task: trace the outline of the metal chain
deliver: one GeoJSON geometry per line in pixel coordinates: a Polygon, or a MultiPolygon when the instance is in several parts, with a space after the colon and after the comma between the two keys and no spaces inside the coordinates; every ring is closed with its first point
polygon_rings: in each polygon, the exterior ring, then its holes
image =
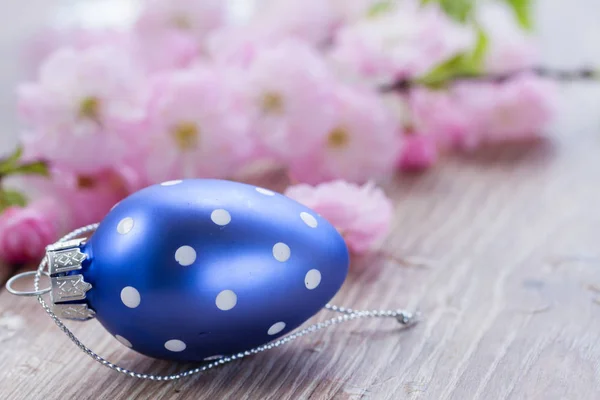
{"type": "MultiPolygon", "coordinates": [[[[412,313],[402,310],[373,310],[369,311],[357,310],[326,304],[325,309],[343,314],[337,317],[311,325],[301,330],[283,337],[275,341],[237,354],[221,357],[197,368],[190,369],[180,373],[168,375],[155,375],[136,372],[119,366],[110,362],[97,354],[81,342],[53,311],[40,294],[37,298],[42,307],[55,323],[69,338],[75,344],[86,354],[101,364],[113,370],[135,378],[157,381],[169,381],[176,380],[203,372],[228,363],[281,346],[309,334],[331,326],[361,318],[380,318],[384,317],[395,318],[403,325],[410,326],[418,322],[419,313],[412,313]]],[[[100,225],[96,223],[77,229],[61,238],[59,242],[67,241],[81,236],[95,230],[100,225]]],[[[47,265],[47,260],[45,257],[40,263],[34,279],[34,291],[39,292],[39,280],[47,265]]]]}

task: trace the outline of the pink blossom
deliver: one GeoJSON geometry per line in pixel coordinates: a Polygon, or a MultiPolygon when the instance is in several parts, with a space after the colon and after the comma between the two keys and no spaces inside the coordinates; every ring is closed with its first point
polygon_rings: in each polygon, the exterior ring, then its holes
{"type": "Polygon", "coordinates": [[[267,0],[262,2],[256,16],[251,22],[252,27],[267,36],[276,38],[287,37],[301,39],[313,45],[321,45],[330,41],[336,21],[337,15],[329,1],[282,0],[267,0]]]}
{"type": "Polygon", "coordinates": [[[554,83],[529,74],[524,74],[502,83],[486,82],[465,82],[457,84],[449,90],[434,91],[420,88],[412,90],[408,96],[412,127],[417,132],[434,138],[439,147],[451,147],[465,149],[472,149],[484,143],[525,139],[539,134],[554,113],[557,95],[554,83]]]}
{"type": "Polygon", "coordinates": [[[45,29],[33,36],[23,49],[22,57],[26,68],[31,69],[30,76],[35,77],[39,68],[48,57],[61,48],[73,48],[77,50],[84,50],[92,47],[112,45],[125,42],[129,40],[128,34],[114,29],[86,29],[79,27],[71,28],[51,28],[45,29]]]}
{"type": "Polygon", "coordinates": [[[330,130],[320,136],[320,144],[308,155],[291,161],[290,173],[293,178],[301,182],[318,183],[329,180],[340,179],[362,183],[372,179],[384,177],[393,173],[401,148],[400,128],[394,120],[380,97],[371,91],[341,86],[335,92],[335,122],[330,130]]]}
{"type": "Polygon", "coordinates": [[[258,52],[266,48],[276,47],[280,42],[284,42],[284,47],[291,43],[317,50],[328,45],[332,38],[337,19],[337,15],[327,1],[281,0],[265,0],[260,3],[252,17],[237,24],[231,24],[225,25],[209,34],[205,48],[211,59],[226,63],[231,60],[237,65],[248,66],[258,52]]]}
{"type": "Polygon", "coordinates": [[[53,181],[53,198],[61,200],[61,206],[67,210],[67,229],[70,230],[93,223],[101,221],[115,204],[136,190],[141,188],[137,185],[132,185],[133,181],[128,177],[118,172],[107,170],[93,175],[75,175],[65,171],[54,172],[53,181]]]}
{"type": "Polygon", "coordinates": [[[38,261],[43,257],[46,246],[56,241],[62,228],[61,211],[63,206],[55,200],[50,198],[45,198],[34,202],[25,207],[12,206],[4,210],[0,216],[0,259],[10,263],[25,263],[38,261]]]}
{"type": "Polygon", "coordinates": [[[520,140],[538,136],[551,118],[556,107],[557,94],[555,83],[530,74],[523,74],[517,77],[502,83],[465,83],[458,85],[454,90],[455,99],[463,105],[477,120],[477,126],[470,135],[465,138],[464,147],[473,147],[480,143],[520,140]]]}
{"type": "Polygon", "coordinates": [[[411,90],[407,96],[407,104],[410,116],[410,123],[411,129],[423,135],[434,138],[440,147],[453,147],[467,142],[467,137],[471,136],[480,124],[481,114],[469,109],[461,102],[457,100],[455,94],[449,90],[432,90],[424,88],[416,88],[411,90]]]}
{"type": "Polygon", "coordinates": [[[538,53],[536,43],[534,37],[518,25],[513,13],[505,2],[484,2],[478,8],[478,19],[489,38],[489,46],[485,61],[486,71],[493,73],[504,73],[534,67],[538,58],[538,53]]]}
{"type": "Polygon", "coordinates": [[[135,57],[143,67],[146,72],[153,73],[185,68],[190,66],[201,54],[201,49],[198,43],[192,37],[184,35],[175,31],[170,32],[164,32],[160,35],[156,34],[149,35],[141,34],[134,36],[131,45],[131,51],[135,57]]]}
{"type": "Polygon", "coordinates": [[[203,42],[209,33],[223,25],[226,17],[226,2],[219,0],[145,0],[143,3],[142,12],[133,29],[134,36],[133,49],[149,71],[161,71],[186,67],[196,59],[203,51],[203,42]]]}
{"type": "Polygon", "coordinates": [[[258,137],[265,152],[279,159],[287,162],[300,157],[304,157],[318,146],[326,132],[333,129],[335,114],[333,100],[334,80],[320,55],[304,42],[290,39],[270,46],[266,45],[258,50],[249,68],[244,74],[247,78],[244,95],[248,112],[253,116],[253,130],[258,137]]]}
{"type": "Polygon", "coordinates": [[[391,202],[380,188],[376,187],[371,183],[360,186],[340,180],[324,183],[314,187],[309,185],[303,184],[292,186],[286,190],[285,195],[313,209],[335,226],[345,239],[351,251],[358,254],[365,253],[375,248],[386,237],[389,232],[393,215],[393,207],[391,202]]]}
{"type": "MultiPolygon", "coordinates": [[[[338,24],[342,25],[358,21],[369,17],[369,12],[375,7],[383,2],[376,0],[326,0],[331,6],[337,16],[338,24]]],[[[391,2],[388,3],[392,6],[391,2]]]]}
{"type": "Polygon", "coordinates": [[[145,97],[144,80],[133,62],[115,46],[81,50],[63,49],[53,54],[43,65],[37,82],[20,85],[19,91],[19,111],[29,130],[23,138],[30,156],[51,160],[54,164],[83,173],[91,173],[110,167],[124,160],[130,152],[132,139],[139,133],[145,119],[145,97]]]}
{"type": "Polygon", "coordinates": [[[387,11],[370,18],[363,19],[341,28],[336,37],[332,57],[342,71],[352,75],[364,78],[376,83],[387,83],[399,78],[417,76],[427,72],[436,65],[471,47],[473,43],[473,32],[468,28],[453,22],[436,6],[431,5],[422,8],[413,2],[401,3],[387,11]]]}
{"type": "Polygon", "coordinates": [[[399,165],[402,170],[420,170],[428,168],[436,163],[438,156],[438,146],[434,138],[429,135],[423,135],[413,134],[405,137],[403,149],[399,161],[399,165]]]}
{"type": "Polygon", "coordinates": [[[168,32],[179,32],[183,35],[188,36],[196,40],[198,44],[204,39],[207,33],[219,27],[225,22],[227,5],[221,0],[205,0],[201,1],[193,0],[145,0],[143,3],[142,12],[134,28],[138,34],[151,36],[168,32]]]}
{"type": "Polygon", "coordinates": [[[214,62],[225,67],[240,67],[245,69],[249,67],[259,53],[269,46],[273,46],[273,44],[278,42],[280,38],[267,37],[262,33],[248,26],[226,26],[209,34],[205,43],[205,47],[208,57],[214,62]]]}
{"type": "Polygon", "coordinates": [[[327,1],[281,0],[268,0],[260,2],[260,8],[254,11],[253,17],[240,24],[233,24],[225,25],[209,34],[205,46],[208,56],[213,60],[222,64],[248,67],[259,53],[265,54],[265,48],[271,51],[289,51],[295,45],[299,45],[302,57],[308,47],[315,55],[320,50],[328,46],[331,41],[339,19],[339,13],[334,12],[334,7],[327,1]]]}
{"type": "Polygon", "coordinates": [[[150,182],[159,182],[163,180],[178,178],[206,177],[223,178],[231,175],[248,160],[254,150],[254,141],[249,129],[249,119],[246,112],[241,108],[233,85],[237,79],[227,76],[227,71],[221,71],[206,65],[199,65],[192,69],[176,71],[158,77],[154,82],[149,124],[146,139],[144,166],[150,182]]]}
{"type": "Polygon", "coordinates": [[[118,169],[109,169],[91,174],[77,174],[72,171],[58,168],[51,168],[50,178],[46,178],[30,176],[14,177],[9,180],[10,186],[15,187],[31,199],[50,199],[55,200],[62,212],[61,217],[61,224],[59,234],[63,234],[70,230],[102,220],[114,205],[128,195],[148,185],[138,171],[131,168],[120,165],[118,169]]]}

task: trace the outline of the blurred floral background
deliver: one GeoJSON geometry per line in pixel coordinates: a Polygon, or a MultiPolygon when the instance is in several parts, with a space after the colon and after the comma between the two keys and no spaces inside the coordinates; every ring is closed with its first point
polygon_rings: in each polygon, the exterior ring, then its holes
{"type": "Polygon", "coordinates": [[[286,194],[320,212],[342,232],[352,252],[359,254],[374,250],[389,231],[394,206],[381,188],[393,176],[442,166],[447,155],[462,157],[484,146],[537,140],[557,111],[558,79],[596,79],[595,70],[555,71],[542,67],[533,28],[532,5],[530,0],[232,0],[62,1],[43,17],[23,16],[23,36],[18,42],[15,76],[21,77],[16,92],[18,142],[14,151],[0,163],[0,258],[13,263],[30,262],[42,256],[45,246],[73,228],[99,221],[121,198],[148,185],[181,178],[220,178],[244,181],[275,171],[288,179],[286,194]]]}

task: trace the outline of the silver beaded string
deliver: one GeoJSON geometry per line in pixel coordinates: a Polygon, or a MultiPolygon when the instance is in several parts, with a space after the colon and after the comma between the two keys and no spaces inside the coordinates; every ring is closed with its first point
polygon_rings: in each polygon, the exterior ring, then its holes
{"type": "MultiPolygon", "coordinates": [[[[400,310],[373,310],[367,311],[350,309],[330,304],[325,305],[325,309],[342,314],[342,315],[309,326],[294,333],[289,334],[275,341],[246,351],[216,359],[207,364],[175,374],[167,375],[157,375],[141,373],[124,368],[112,363],[95,353],[80,341],[65,325],[52,310],[39,293],[37,298],[42,307],[55,323],[69,338],[75,344],[86,354],[101,364],[113,370],[135,378],[159,381],[170,381],[201,373],[222,365],[281,346],[311,333],[342,323],[362,318],[394,318],[403,325],[409,327],[418,321],[419,314],[400,310]]],[[[61,238],[59,242],[68,241],[95,230],[100,224],[96,223],[77,229],[61,238]]],[[[39,265],[34,278],[34,284],[35,292],[39,292],[39,280],[47,265],[47,259],[43,258],[39,265]]]]}

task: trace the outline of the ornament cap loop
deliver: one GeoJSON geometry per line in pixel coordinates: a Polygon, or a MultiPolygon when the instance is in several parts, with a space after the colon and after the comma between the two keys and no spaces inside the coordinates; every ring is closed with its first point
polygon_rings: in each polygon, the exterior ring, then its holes
{"type": "MultiPolygon", "coordinates": [[[[18,296],[40,296],[44,294],[49,293],[52,289],[52,287],[37,290],[29,291],[23,291],[17,290],[13,288],[13,284],[17,281],[23,278],[30,276],[35,276],[37,273],[37,271],[27,271],[18,274],[12,277],[6,282],[5,286],[8,291],[12,294],[18,296]]],[[[42,271],[42,274],[49,277],[50,275],[46,271],[42,271]]]]}

